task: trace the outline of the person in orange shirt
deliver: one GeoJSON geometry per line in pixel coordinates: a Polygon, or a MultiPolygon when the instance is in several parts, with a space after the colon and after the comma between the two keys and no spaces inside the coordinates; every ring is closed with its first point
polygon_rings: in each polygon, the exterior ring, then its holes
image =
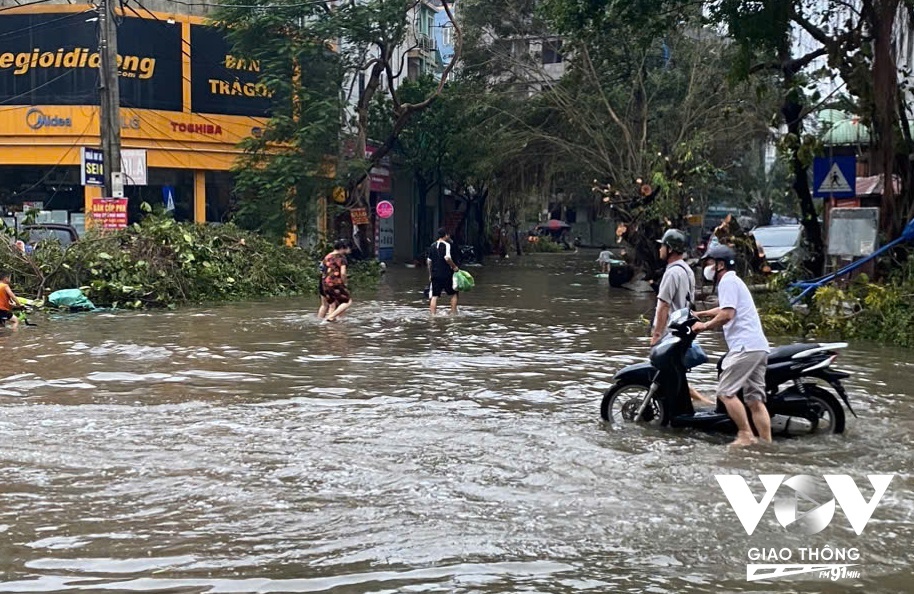
{"type": "Polygon", "coordinates": [[[13,313],[13,309],[18,306],[18,299],[10,287],[10,273],[6,272],[0,272],[0,324],[5,325],[7,319],[11,321],[10,327],[15,330],[18,326],[18,320],[13,313]]]}

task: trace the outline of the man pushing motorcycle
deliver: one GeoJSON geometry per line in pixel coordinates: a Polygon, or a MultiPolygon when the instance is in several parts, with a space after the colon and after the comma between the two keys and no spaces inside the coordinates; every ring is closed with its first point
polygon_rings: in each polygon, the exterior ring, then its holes
{"type": "MultiPolygon", "coordinates": [[[[668,324],[670,312],[685,308],[694,309],[695,274],[683,258],[688,250],[688,240],[685,234],[677,229],[669,229],[658,241],[660,259],[667,263],[660,285],[650,341],[650,346],[654,347],[669,334],[668,324]]],[[[686,356],[686,368],[690,369],[707,361],[707,357],[695,341],[686,356]]],[[[714,404],[690,385],[689,390],[692,400],[708,404],[714,404]]]]}
{"type": "Polygon", "coordinates": [[[701,259],[705,264],[702,274],[707,281],[716,283],[719,303],[717,308],[695,313],[700,318],[711,318],[707,321],[694,324],[692,329],[696,334],[708,330],[722,329],[729,351],[723,361],[716,395],[725,405],[727,412],[738,428],[738,434],[731,446],[746,446],[756,442],[747,417],[746,408],[748,408],[759,436],[765,442],[771,442],[771,421],[765,405],[766,391],[765,377],[769,347],[754,301],[746,285],[735,273],[736,256],[734,250],[725,245],[715,245],[708,250],[701,259]],[[736,395],[742,389],[745,406],[736,395]]]}

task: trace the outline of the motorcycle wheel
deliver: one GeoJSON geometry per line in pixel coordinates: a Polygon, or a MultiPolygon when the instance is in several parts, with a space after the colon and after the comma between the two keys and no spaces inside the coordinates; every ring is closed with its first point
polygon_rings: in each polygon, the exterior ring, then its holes
{"type": "Polygon", "coordinates": [[[836,397],[828,391],[814,384],[805,384],[804,388],[810,403],[810,407],[815,415],[810,421],[816,425],[815,432],[838,434],[843,433],[845,429],[845,416],[842,406],[836,397]]]}
{"type": "MultiPolygon", "coordinates": [[[[626,423],[634,423],[637,410],[649,388],[640,384],[616,384],[605,394],[601,402],[600,413],[603,420],[614,426],[621,426],[626,423]]],[[[658,399],[652,398],[643,415],[643,422],[650,424],[660,424],[663,417],[663,405],[658,399]]]]}

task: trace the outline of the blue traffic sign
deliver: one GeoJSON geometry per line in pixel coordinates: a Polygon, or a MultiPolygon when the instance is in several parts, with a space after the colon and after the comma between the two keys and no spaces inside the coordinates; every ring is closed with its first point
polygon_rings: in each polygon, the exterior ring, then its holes
{"type": "Polygon", "coordinates": [[[818,157],[814,159],[813,170],[813,196],[823,198],[851,198],[856,196],[856,156],[841,156],[839,157],[818,157]]]}
{"type": "Polygon", "coordinates": [[[163,186],[162,188],[164,208],[166,212],[173,211],[175,210],[175,188],[172,186],[163,186]]]}

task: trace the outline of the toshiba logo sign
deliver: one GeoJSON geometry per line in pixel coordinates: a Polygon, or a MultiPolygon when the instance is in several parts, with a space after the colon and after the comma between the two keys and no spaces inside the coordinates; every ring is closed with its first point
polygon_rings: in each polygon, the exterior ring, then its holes
{"type": "Polygon", "coordinates": [[[200,135],[217,136],[222,135],[223,131],[221,126],[217,124],[181,123],[183,122],[170,122],[172,128],[174,132],[182,133],[190,135],[200,135]]]}

